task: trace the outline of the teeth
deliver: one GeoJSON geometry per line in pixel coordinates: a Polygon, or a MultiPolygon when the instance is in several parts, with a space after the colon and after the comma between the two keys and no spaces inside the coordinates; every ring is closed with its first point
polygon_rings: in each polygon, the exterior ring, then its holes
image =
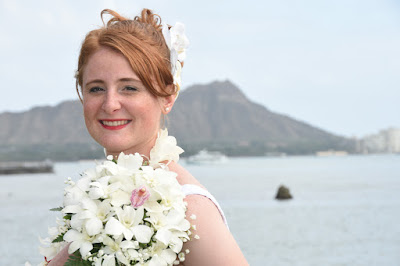
{"type": "Polygon", "coordinates": [[[127,124],[130,121],[126,120],[121,120],[123,121],[102,121],[102,125],[103,124],[107,126],[118,126],[127,124]]]}

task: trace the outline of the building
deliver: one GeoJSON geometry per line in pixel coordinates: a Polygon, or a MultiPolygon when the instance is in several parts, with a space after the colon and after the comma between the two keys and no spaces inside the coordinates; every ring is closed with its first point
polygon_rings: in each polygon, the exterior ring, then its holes
{"type": "Polygon", "coordinates": [[[400,153],[400,128],[388,128],[390,129],[382,130],[376,134],[369,135],[359,140],[358,146],[359,152],[364,153],[400,153]]]}

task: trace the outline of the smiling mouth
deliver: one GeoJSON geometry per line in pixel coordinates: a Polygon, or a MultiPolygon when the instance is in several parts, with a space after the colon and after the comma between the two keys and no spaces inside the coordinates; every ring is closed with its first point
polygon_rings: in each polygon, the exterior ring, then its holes
{"type": "Polygon", "coordinates": [[[132,120],[99,120],[100,123],[103,128],[109,130],[120,130],[126,127],[132,120]]]}
{"type": "Polygon", "coordinates": [[[125,125],[131,122],[131,120],[100,120],[100,123],[103,125],[110,127],[115,127],[125,125]]]}

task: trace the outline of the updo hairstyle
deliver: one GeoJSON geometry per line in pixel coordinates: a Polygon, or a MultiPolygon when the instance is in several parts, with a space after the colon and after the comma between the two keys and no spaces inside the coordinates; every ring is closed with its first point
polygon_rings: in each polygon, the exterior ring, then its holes
{"type": "Polygon", "coordinates": [[[81,47],[76,75],[76,89],[79,97],[82,101],[79,91],[79,86],[82,88],[84,69],[91,55],[104,46],[120,53],[126,57],[133,70],[150,93],[155,96],[166,97],[174,94],[177,92],[173,83],[173,77],[171,73],[170,55],[170,51],[166,44],[165,40],[162,33],[161,17],[148,9],[143,9],[140,16],[137,16],[132,20],[123,17],[113,10],[105,9],[101,12],[101,16],[104,26],[98,29],[90,31],[86,36],[81,47]],[[104,14],[109,14],[113,17],[105,24],[103,18],[104,14]]]}

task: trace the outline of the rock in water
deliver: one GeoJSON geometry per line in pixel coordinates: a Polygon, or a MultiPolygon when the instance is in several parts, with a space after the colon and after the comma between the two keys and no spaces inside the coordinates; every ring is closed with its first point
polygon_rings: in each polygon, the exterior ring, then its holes
{"type": "Polygon", "coordinates": [[[283,200],[292,199],[292,195],[290,193],[289,189],[286,187],[282,185],[281,185],[278,190],[275,198],[278,200],[283,200]]]}

